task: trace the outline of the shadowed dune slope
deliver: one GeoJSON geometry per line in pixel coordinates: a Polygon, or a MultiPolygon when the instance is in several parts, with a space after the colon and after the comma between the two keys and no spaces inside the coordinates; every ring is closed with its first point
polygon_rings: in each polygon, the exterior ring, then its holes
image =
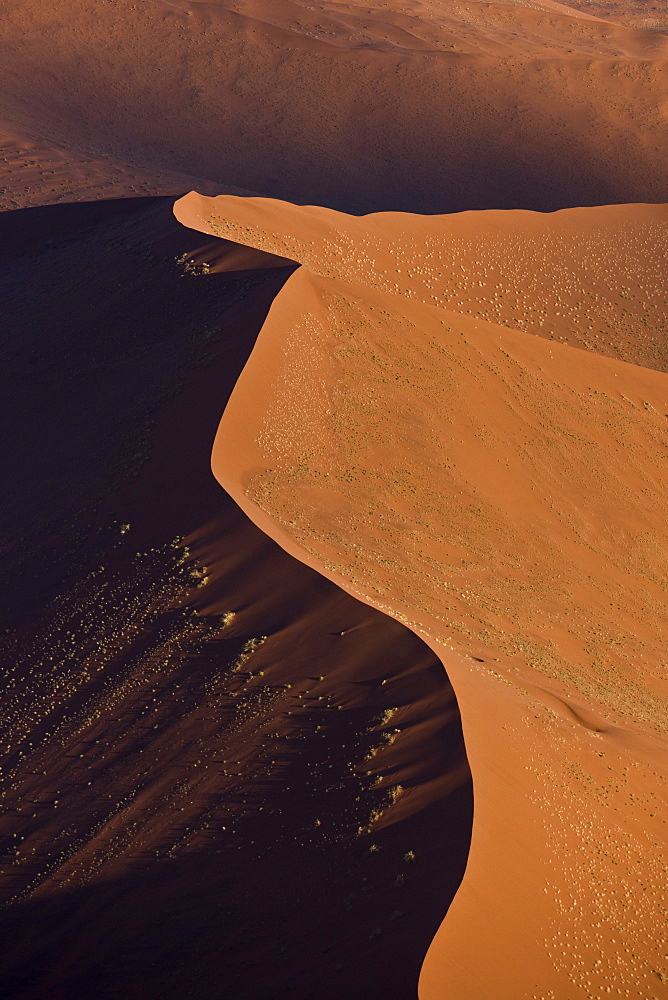
{"type": "Polygon", "coordinates": [[[230,398],[214,447],[214,472],[245,511],[288,550],[366,602],[406,622],[433,647],[446,667],[460,705],[476,797],[472,847],[464,881],[424,963],[421,998],[511,999],[657,997],[668,974],[665,957],[666,731],[665,723],[668,553],[665,456],[668,409],[664,297],[657,282],[665,260],[667,207],[625,206],[534,216],[524,213],[466,215],[429,220],[389,214],[360,219],[260,200],[204,199],[192,194],[175,205],[181,221],[303,262],[275,299],[255,348],[230,398]],[[503,245],[519,247],[526,241],[526,257],[504,260],[503,245]],[[613,319],[618,305],[619,323],[592,332],[592,320],[613,319]]]}
{"type": "MultiPolygon", "coordinates": [[[[543,210],[611,202],[666,201],[668,178],[662,165],[666,136],[664,98],[668,37],[662,33],[621,26],[547,0],[517,3],[412,1],[401,8],[289,0],[222,2],[150,0],[91,4],[88,0],[55,0],[40,6],[29,0],[5,0],[0,15],[5,61],[0,116],[5,133],[25,135],[44,147],[72,152],[74,177],[91,158],[118,186],[125,174],[127,188],[165,190],[185,175],[209,183],[357,212],[392,209],[427,212],[520,207],[543,210]]],[[[45,163],[35,183],[57,200],[60,188],[45,163]]]]}
{"type": "Polygon", "coordinates": [[[222,274],[230,247],[187,231],[173,221],[171,200],[148,200],[32,209],[0,216],[0,259],[3,476],[10,485],[0,508],[2,607],[2,744],[0,842],[0,994],[8,1000],[125,1000],[195,996],[241,1000],[353,996],[413,998],[424,953],[461,879],[469,842],[471,811],[470,781],[453,692],[432,652],[407,629],[344,593],[279,549],[238,511],[210,474],[210,449],[219,416],[274,297],[286,279],[285,269],[222,274]]]}

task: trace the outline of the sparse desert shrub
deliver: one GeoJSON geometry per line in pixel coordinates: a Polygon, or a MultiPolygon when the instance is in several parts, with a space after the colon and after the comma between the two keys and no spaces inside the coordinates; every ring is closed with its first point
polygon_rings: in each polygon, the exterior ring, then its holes
{"type": "Polygon", "coordinates": [[[182,274],[196,276],[207,274],[211,272],[211,265],[206,262],[199,263],[184,253],[184,254],[174,259],[182,266],[182,274]]]}

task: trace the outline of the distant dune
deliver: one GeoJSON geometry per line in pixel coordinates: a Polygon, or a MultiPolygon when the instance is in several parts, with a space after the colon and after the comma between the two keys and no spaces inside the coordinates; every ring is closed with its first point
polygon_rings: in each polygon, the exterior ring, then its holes
{"type": "Polygon", "coordinates": [[[588,14],[622,25],[666,33],[668,29],[668,11],[665,4],[662,0],[574,0],[570,6],[588,14]]]}
{"type": "MultiPolygon", "coordinates": [[[[118,0],[95,4],[82,0],[6,0],[0,13],[4,60],[0,121],[3,130],[73,154],[75,178],[82,160],[106,163],[118,194],[119,169],[126,174],[127,191],[145,193],[152,173],[156,192],[168,191],[174,174],[199,179],[181,189],[211,183],[302,203],[315,203],[349,211],[404,210],[426,213],[488,208],[556,209],[574,205],[668,200],[665,111],[667,35],[608,22],[548,0],[518,3],[412,3],[399,10],[383,5],[242,1],[234,3],[118,0]]],[[[53,188],[45,163],[34,184],[53,188]]]]}
{"type": "Polygon", "coordinates": [[[278,295],[224,414],[214,449],[214,473],[243,509],[285,548],[366,602],[406,623],[438,653],[455,687],[476,791],[473,838],[465,880],[426,959],[421,982],[422,999],[654,997],[668,977],[663,936],[666,840],[665,725],[668,553],[665,455],[668,407],[665,367],[665,299],[660,286],[668,232],[668,206],[629,205],[536,216],[526,213],[496,213],[425,219],[387,213],[356,220],[330,211],[253,199],[207,198],[192,194],[174,208],[182,223],[302,262],[278,295]]]}
{"type": "Polygon", "coordinates": [[[143,169],[102,157],[93,157],[40,140],[6,132],[0,134],[0,211],[5,212],[17,209],[75,202],[89,202],[121,198],[179,194],[187,187],[196,184],[199,190],[209,194],[222,193],[222,186],[205,182],[199,179],[154,169],[143,169]]]}

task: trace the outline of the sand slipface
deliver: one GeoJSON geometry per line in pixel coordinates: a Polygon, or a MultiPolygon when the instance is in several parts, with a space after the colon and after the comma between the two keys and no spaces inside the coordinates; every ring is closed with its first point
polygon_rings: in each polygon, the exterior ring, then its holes
{"type": "Polygon", "coordinates": [[[668,406],[665,297],[661,292],[668,224],[668,208],[628,205],[539,216],[516,212],[425,218],[389,214],[356,219],[325,210],[252,199],[208,199],[191,193],[175,205],[177,219],[194,228],[302,262],[273,303],[257,344],[227,406],[214,447],[213,472],[242,508],[281,545],[361,599],[405,622],[431,645],[444,663],[460,704],[475,793],[473,841],[464,882],[423,964],[421,1000],[452,997],[474,1000],[597,1000],[606,997],[661,998],[668,978],[665,941],[666,735],[665,719],[668,553],[665,454],[668,406]]]}

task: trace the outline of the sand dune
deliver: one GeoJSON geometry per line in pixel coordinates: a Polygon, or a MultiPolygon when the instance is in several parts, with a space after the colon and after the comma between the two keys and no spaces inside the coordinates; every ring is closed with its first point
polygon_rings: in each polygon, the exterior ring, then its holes
{"type": "Polygon", "coordinates": [[[657,0],[378,0],[5,0],[0,6],[0,266],[3,423],[0,462],[9,489],[0,509],[2,692],[0,994],[8,1000],[179,1000],[186,995],[229,1000],[415,1000],[449,1000],[660,1000],[668,982],[665,938],[667,535],[665,447],[668,411],[666,90],[668,19],[657,0]]]}
{"type": "Polygon", "coordinates": [[[386,213],[354,219],[315,206],[298,207],[259,199],[225,198],[216,203],[193,192],[176,202],[175,215],[186,226],[297,261],[319,276],[339,279],[401,296],[404,300],[444,308],[456,316],[487,321],[665,372],[668,358],[668,303],[663,293],[668,253],[667,206],[633,205],[567,210],[550,215],[519,211],[465,212],[446,217],[420,217],[386,213]]]}
{"type": "Polygon", "coordinates": [[[645,0],[576,0],[570,5],[583,12],[618,24],[667,33],[668,29],[668,18],[665,6],[660,0],[649,2],[645,0]]]}
{"type": "MultiPolygon", "coordinates": [[[[405,628],[351,598],[285,554],[242,515],[210,475],[209,454],[219,415],[286,271],[222,274],[188,269],[184,263],[203,251],[203,239],[175,223],[170,199],[14,211],[0,217],[0,288],[3,304],[2,372],[3,418],[0,461],[10,488],[0,508],[2,607],[0,658],[3,666],[0,861],[3,996],[20,1000],[203,996],[328,998],[363,990],[368,998],[414,997],[422,957],[461,878],[470,839],[470,783],[453,692],[432,652],[405,628]]],[[[208,239],[208,261],[227,249],[208,239]]]]}
{"type": "Polygon", "coordinates": [[[665,330],[665,299],[657,282],[665,262],[667,207],[623,206],[532,217],[523,212],[424,220],[389,214],[362,219],[266,201],[188,196],[174,209],[181,222],[303,262],[279,294],[226,409],[214,448],[214,473],[243,509],[283,546],[361,599],[407,623],[438,652],[458,695],[476,797],[472,848],[464,882],[425,961],[421,997],[509,998],[655,997],[668,977],[664,952],[666,677],[666,413],[665,330]],[[590,328],[606,297],[621,319],[601,344],[590,328]],[[509,291],[508,267],[523,277],[509,291]],[[546,260],[556,268],[542,283],[546,260]],[[503,260],[504,239],[514,252],[503,260]]]}
{"type": "Polygon", "coordinates": [[[549,0],[506,4],[411,2],[400,10],[352,4],[277,2],[198,3],[118,0],[93,6],[86,0],[54,0],[46,6],[27,0],[8,0],[0,12],[0,29],[6,51],[0,111],[6,129],[88,160],[105,161],[138,171],[142,192],[152,173],[161,192],[173,173],[211,183],[264,195],[358,212],[393,209],[426,212],[505,207],[544,210],[612,202],[666,201],[668,184],[662,153],[666,140],[663,105],[668,39],[662,32],[637,30],[592,17],[549,0]]]}

